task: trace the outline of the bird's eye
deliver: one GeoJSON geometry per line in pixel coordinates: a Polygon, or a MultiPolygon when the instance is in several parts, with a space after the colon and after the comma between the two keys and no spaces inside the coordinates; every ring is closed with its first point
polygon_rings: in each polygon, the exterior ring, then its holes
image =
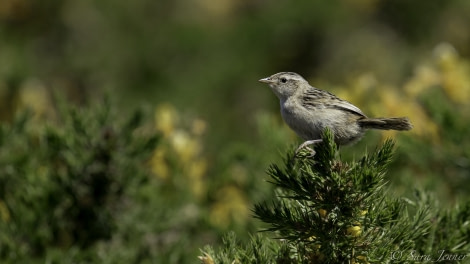
{"type": "Polygon", "coordinates": [[[280,79],[282,83],[286,83],[287,81],[288,80],[284,77],[283,77],[280,79]]]}

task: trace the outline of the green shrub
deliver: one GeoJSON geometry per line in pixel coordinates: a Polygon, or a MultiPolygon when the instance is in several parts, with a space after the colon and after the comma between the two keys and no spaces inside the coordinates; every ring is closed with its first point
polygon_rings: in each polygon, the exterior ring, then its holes
{"type": "Polygon", "coordinates": [[[376,151],[354,162],[345,162],[341,160],[331,133],[327,131],[323,137],[325,142],[316,147],[317,154],[313,157],[303,155],[295,156],[290,153],[286,156],[283,169],[273,163],[268,172],[272,179],[271,183],[276,186],[276,197],[273,202],[257,204],[254,209],[255,216],[266,224],[265,233],[269,232],[279,240],[274,240],[260,236],[254,237],[248,245],[237,242],[234,235],[226,236],[223,247],[217,250],[207,246],[200,257],[202,263],[412,263],[422,261],[465,261],[469,250],[470,218],[469,203],[450,209],[444,209],[430,196],[418,191],[413,199],[401,198],[391,198],[386,189],[385,172],[391,160],[393,151],[393,142],[389,139],[376,151]]]}
{"type": "Polygon", "coordinates": [[[69,249],[73,247],[86,249],[94,245],[97,241],[109,239],[116,228],[116,219],[127,210],[131,192],[143,184],[149,177],[144,165],[159,139],[154,133],[145,133],[142,127],[143,113],[137,111],[129,117],[121,118],[114,113],[109,100],[104,100],[101,105],[96,104],[91,107],[61,107],[55,123],[39,124],[31,119],[31,115],[26,113],[20,114],[10,125],[2,124],[0,131],[0,259],[14,262],[33,257],[43,257],[49,249],[69,249]]]}

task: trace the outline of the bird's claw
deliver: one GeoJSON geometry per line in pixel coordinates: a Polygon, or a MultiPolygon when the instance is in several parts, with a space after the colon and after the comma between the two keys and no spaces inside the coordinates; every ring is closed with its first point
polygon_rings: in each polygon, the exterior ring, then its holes
{"type": "Polygon", "coordinates": [[[305,148],[311,153],[310,156],[307,157],[311,158],[314,157],[316,153],[313,149],[308,146],[311,145],[323,142],[322,141],[322,139],[317,139],[315,140],[308,140],[304,142],[297,148],[295,152],[295,156],[297,156],[301,150],[305,148]]]}

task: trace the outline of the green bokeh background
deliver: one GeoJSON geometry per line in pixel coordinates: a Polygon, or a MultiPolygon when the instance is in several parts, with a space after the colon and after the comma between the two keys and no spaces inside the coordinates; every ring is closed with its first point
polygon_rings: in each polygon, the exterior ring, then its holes
{"type": "MultiPolygon", "coordinates": [[[[180,196],[158,191],[146,201],[166,213],[142,214],[138,202],[121,226],[144,226],[139,233],[123,228],[114,232],[131,232],[129,241],[138,241],[147,234],[162,235],[157,244],[147,243],[149,249],[131,261],[154,263],[194,263],[199,249],[207,243],[218,245],[222,234],[234,229],[242,238],[257,230],[259,224],[251,218],[249,210],[253,204],[271,195],[264,171],[269,163],[279,161],[280,153],[301,141],[281,122],[278,100],[268,88],[256,80],[280,71],[295,71],[304,76],[312,85],[335,93],[355,104],[371,116],[408,115],[416,127],[413,131],[398,135],[369,132],[363,142],[343,149],[344,158],[352,159],[367,149],[371,150],[387,136],[396,138],[398,147],[396,158],[389,175],[392,194],[406,196],[416,187],[435,193],[444,204],[466,198],[470,179],[469,105],[470,95],[470,2],[462,0],[348,0],[344,1],[200,0],[141,0],[135,1],[113,0],[1,0],[0,5],[0,121],[5,124],[11,123],[16,114],[28,108],[33,108],[37,127],[57,117],[53,94],[59,91],[73,104],[81,106],[90,101],[99,104],[104,93],[110,93],[115,102],[118,118],[141,106],[156,117],[147,119],[158,129],[167,129],[149,167],[156,182],[139,191],[146,192],[169,186],[177,193],[194,192],[180,196]],[[183,131],[183,149],[197,148],[186,160],[174,145],[183,131]],[[203,166],[196,178],[189,177],[192,164],[203,166]],[[186,217],[186,213],[192,217],[176,223],[177,227],[171,226],[175,219],[186,217]],[[162,115],[170,116],[171,124],[162,124],[162,115]],[[154,222],[168,223],[154,229],[154,222]],[[195,124],[202,127],[200,132],[193,132],[195,124]],[[168,171],[162,174],[162,166],[168,171]]],[[[89,246],[87,253],[92,261],[120,260],[118,253],[101,254],[104,243],[117,253],[122,249],[110,240],[103,239],[89,246]]],[[[84,253],[73,244],[62,246],[52,243],[45,246],[51,256],[80,256],[84,253]]],[[[128,249],[139,253],[143,242],[129,242],[128,249]]],[[[40,262],[44,254],[31,257],[40,262]]]]}

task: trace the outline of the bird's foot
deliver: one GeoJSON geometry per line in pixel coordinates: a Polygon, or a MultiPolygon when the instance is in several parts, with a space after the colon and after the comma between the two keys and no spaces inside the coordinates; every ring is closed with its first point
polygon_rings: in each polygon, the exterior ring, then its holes
{"type": "Polygon", "coordinates": [[[304,142],[297,148],[295,152],[295,156],[297,156],[302,149],[306,148],[311,154],[309,157],[314,157],[314,156],[316,153],[313,149],[308,146],[311,145],[323,142],[322,141],[322,139],[318,139],[314,140],[308,140],[304,142]]]}

